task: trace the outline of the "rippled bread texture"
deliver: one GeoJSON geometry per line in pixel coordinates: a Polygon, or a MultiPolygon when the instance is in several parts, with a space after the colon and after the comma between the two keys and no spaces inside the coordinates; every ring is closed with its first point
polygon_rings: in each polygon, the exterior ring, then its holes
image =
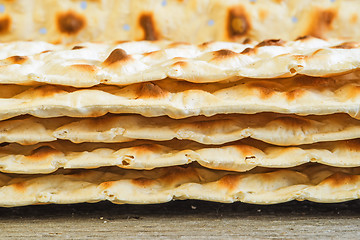
{"type": "Polygon", "coordinates": [[[359,139],[329,142],[287,147],[281,147],[247,139],[225,145],[207,146],[185,141],[171,141],[157,144],[149,141],[137,141],[129,143],[117,144],[91,143],[74,144],[67,142],[61,142],[41,143],[29,146],[24,146],[14,143],[0,147],[0,171],[11,173],[33,174],[54,172],[59,168],[93,168],[105,166],[116,166],[129,169],[143,169],[147,170],[162,167],[182,165],[196,162],[207,168],[242,172],[250,170],[258,166],[272,168],[287,168],[304,164],[310,162],[315,162],[327,165],[347,168],[360,166],[360,143],[359,139]]]}
{"type": "Polygon", "coordinates": [[[75,170],[46,175],[14,175],[0,174],[0,206],[8,207],[34,204],[55,203],[59,204],[87,202],[96,202],[104,200],[109,200],[115,203],[149,204],[167,202],[173,199],[195,199],[228,203],[238,201],[260,204],[270,204],[296,200],[307,200],[319,202],[340,202],[359,198],[360,188],[360,168],[337,168],[318,165],[308,165],[300,168],[279,170],[274,170],[257,168],[247,173],[239,173],[211,170],[198,167],[175,167],[141,171],[106,168],[97,170],[75,170]]]}
{"type": "Polygon", "coordinates": [[[195,141],[204,144],[223,144],[249,137],[276,145],[296,145],[320,142],[360,138],[360,121],[345,114],[337,114],[321,116],[308,116],[304,117],[292,115],[269,113],[261,113],[259,114],[244,114],[218,115],[211,117],[205,117],[201,116],[175,120],[167,117],[146,118],[139,115],[106,115],[102,117],[85,119],[63,117],[47,119],[37,118],[29,116],[6,120],[0,122],[0,142],[14,142],[26,145],[55,141],[60,139],[69,140],[75,143],[88,142],[103,142],[112,143],[128,142],[140,139],[163,141],[175,139],[195,141]]]}
{"type": "Polygon", "coordinates": [[[76,87],[91,87],[99,84],[116,85],[126,85],[134,83],[154,81],[168,78],[185,80],[189,82],[200,83],[217,82],[222,81],[229,82],[244,78],[283,78],[298,75],[325,77],[350,73],[344,78],[359,78],[360,56],[360,42],[326,41],[311,37],[288,42],[277,39],[273,39],[243,44],[231,42],[213,42],[196,45],[191,44],[165,41],[144,41],[105,43],[83,43],[60,45],[55,45],[43,42],[22,42],[0,43],[0,83],[27,85],[39,83],[64,85],[76,87]]]}
{"type": "Polygon", "coordinates": [[[0,119],[5,119],[25,114],[29,114],[39,117],[55,117],[60,116],[83,117],[90,117],[101,116],[108,112],[113,113],[134,113],[141,114],[147,117],[167,115],[173,118],[182,118],[201,115],[209,116],[224,113],[245,113],[249,114],[263,112],[292,113],[303,115],[317,114],[322,115],[336,113],[347,113],[355,118],[359,118],[360,108],[359,79],[351,79],[345,80],[337,78],[317,78],[302,76],[273,80],[253,79],[247,79],[229,83],[196,84],[181,81],[167,80],[129,85],[124,87],[114,86],[99,86],[86,89],[80,89],[62,86],[44,85],[38,87],[13,85],[3,85],[0,91],[0,119]]]}
{"type": "Polygon", "coordinates": [[[360,1],[342,0],[319,0],[315,1],[307,0],[300,1],[296,0],[281,1],[269,0],[255,1],[223,0],[84,0],[0,0],[0,36],[2,41],[25,40],[43,40],[53,42],[91,41],[118,40],[155,40],[164,39],[180,41],[199,42],[214,40],[229,41],[242,41],[248,38],[259,40],[270,38],[280,38],[288,40],[292,40],[300,36],[307,35],[325,38],[349,38],[360,40],[359,21],[360,1]]]}

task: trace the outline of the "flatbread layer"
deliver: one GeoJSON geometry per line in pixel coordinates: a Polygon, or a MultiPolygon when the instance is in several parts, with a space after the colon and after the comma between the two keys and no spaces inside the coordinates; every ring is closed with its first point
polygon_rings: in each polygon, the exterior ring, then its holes
{"type": "MultiPolygon", "coordinates": [[[[42,42],[22,42],[0,43],[0,84],[17,84],[28,85],[38,83],[54,84],[78,87],[91,87],[99,84],[122,85],[143,82],[154,81],[167,78],[182,79],[190,82],[201,83],[225,81],[232,81],[242,78],[283,78],[297,75],[320,76],[338,75],[358,70],[360,66],[360,46],[359,42],[327,41],[315,38],[307,38],[288,42],[277,39],[266,40],[260,43],[256,42],[243,44],[232,42],[213,42],[195,45],[165,41],[145,41],[116,43],[82,43],[63,45],[53,45],[42,42]]],[[[359,72],[353,74],[355,78],[359,78],[359,72]]]]}
{"type": "Polygon", "coordinates": [[[11,173],[32,174],[53,172],[60,168],[70,169],[79,168],[95,168],[105,166],[117,166],[121,168],[146,170],[163,167],[188,164],[195,162],[207,168],[241,172],[250,170],[258,166],[272,168],[287,168],[313,162],[340,167],[355,167],[360,166],[360,139],[287,147],[275,146],[258,141],[248,139],[221,146],[207,146],[187,141],[173,141],[157,144],[151,141],[136,141],[128,143],[118,144],[88,143],[76,144],[61,141],[25,146],[13,143],[0,147],[0,171],[11,173]]]}
{"type": "Polygon", "coordinates": [[[123,87],[115,86],[99,86],[86,89],[79,89],[70,87],[47,85],[37,87],[13,85],[3,85],[0,90],[0,116],[2,120],[16,116],[28,114],[44,118],[61,116],[82,117],[94,117],[103,115],[107,113],[136,113],[149,117],[167,115],[173,118],[182,118],[201,115],[210,116],[223,113],[243,113],[250,114],[262,112],[291,113],[302,115],[323,115],[337,113],[346,113],[355,118],[359,118],[360,110],[359,79],[350,79],[345,81],[337,78],[319,78],[304,76],[274,80],[250,79],[229,83],[196,84],[182,81],[168,80],[146,83],[135,84],[123,87]]]}
{"type": "Polygon", "coordinates": [[[257,169],[248,173],[238,173],[213,170],[197,167],[173,167],[142,171],[107,168],[96,170],[78,170],[68,171],[47,175],[16,175],[0,174],[0,206],[7,207],[53,203],[62,204],[88,202],[95,202],[107,200],[117,203],[146,204],[167,202],[173,199],[195,199],[229,203],[237,201],[259,204],[272,204],[295,200],[307,200],[326,203],[347,201],[359,198],[360,190],[360,168],[337,168],[319,165],[307,165],[300,168],[279,170],[263,169],[257,169]]]}
{"type": "Polygon", "coordinates": [[[142,139],[161,141],[165,141],[174,139],[195,141],[204,144],[223,144],[249,137],[269,143],[282,146],[308,144],[312,143],[360,138],[360,121],[350,117],[346,114],[336,114],[321,116],[312,115],[304,117],[292,115],[269,113],[261,113],[257,114],[242,114],[216,115],[212,117],[205,117],[201,116],[175,120],[167,117],[146,118],[139,115],[106,115],[102,117],[84,119],[63,117],[46,119],[38,118],[29,116],[6,120],[0,122],[0,142],[14,142],[26,145],[54,141],[60,139],[69,140],[75,143],[88,142],[104,142],[108,143],[127,142],[142,139]]]}

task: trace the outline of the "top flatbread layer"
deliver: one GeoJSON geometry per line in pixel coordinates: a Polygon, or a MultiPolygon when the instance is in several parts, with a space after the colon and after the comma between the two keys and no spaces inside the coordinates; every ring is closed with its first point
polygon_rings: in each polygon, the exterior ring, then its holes
{"type": "Polygon", "coordinates": [[[203,83],[223,81],[234,81],[240,78],[282,78],[296,75],[321,76],[338,75],[358,70],[360,66],[360,43],[354,42],[326,41],[314,38],[306,38],[295,41],[285,42],[281,40],[268,40],[244,44],[229,42],[214,42],[197,45],[164,41],[148,41],[113,43],[82,43],[66,45],[54,45],[42,42],[16,42],[0,44],[0,84],[18,84],[27,85],[37,83],[57,84],[78,87],[88,87],[100,84],[125,85],[135,83],[158,80],[167,78],[180,79],[197,83],[203,83]]]}
{"type": "Polygon", "coordinates": [[[55,42],[93,41],[116,40],[157,40],[164,39],[197,43],[214,40],[229,41],[238,41],[248,38],[260,40],[268,38],[279,38],[292,40],[300,36],[309,35],[324,38],[336,37],[360,40],[360,33],[359,29],[360,21],[360,1],[338,0],[334,1],[326,0],[289,0],[285,1],[263,0],[259,1],[219,0],[193,0],[189,1],[169,0],[99,0],[95,1],[65,0],[0,0],[2,7],[0,13],[0,37],[1,41],[28,40],[39,40],[55,42]]]}

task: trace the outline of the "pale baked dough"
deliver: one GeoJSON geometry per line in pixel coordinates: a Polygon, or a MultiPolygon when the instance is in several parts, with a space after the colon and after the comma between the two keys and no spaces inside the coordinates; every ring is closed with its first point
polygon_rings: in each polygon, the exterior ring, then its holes
{"type": "Polygon", "coordinates": [[[129,169],[151,169],[161,167],[181,165],[196,162],[207,168],[234,171],[248,171],[258,166],[273,168],[286,168],[300,165],[310,162],[315,162],[327,165],[347,168],[360,166],[360,139],[319,143],[315,144],[286,147],[271,145],[249,139],[247,139],[222,146],[215,145],[207,146],[187,141],[173,141],[157,144],[151,141],[137,141],[120,144],[88,143],[76,144],[58,141],[27,146],[23,146],[13,143],[0,148],[0,172],[31,174],[55,172],[58,168],[93,168],[105,166],[116,166],[129,169]]]}
{"type": "Polygon", "coordinates": [[[360,42],[326,41],[315,38],[306,38],[295,41],[269,40],[244,44],[229,42],[213,42],[196,45],[165,41],[147,41],[116,43],[80,43],[64,45],[53,45],[42,42],[22,42],[0,43],[0,83],[28,85],[41,84],[54,84],[78,87],[91,87],[99,84],[120,85],[160,80],[165,78],[182,79],[190,82],[203,83],[224,81],[229,82],[238,80],[242,78],[281,78],[299,75],[319,76],[323,77],[357,71],[340,78],[350,79],[359,79],[360,55],[360,42]]]}
{"type": "Polygon", "coordinates": [[[135,113],[150,117],[167,115],[173,118],[182,118],[201,115],[210,116],[223,113],[244,113],[249,114],[263,112],[290,113],[301,115],[325,115],[335,113],[347,113],[356,119],[360,117],[360,97],[358,93],[360,79],[316,78],[301,76],[292,78],[270,80],[250,79],[229,83],[196,84],[181,81],[169,80],[129,85],[124,87],[112,86],[100,86],[84,89],[80,89],[62,86],[45,85],[37,87],[10,85],[3,85],[0,89],[0,116],[2,120],[16,116],[27,114],[45,118],[61,116],[82,117],[94,117],[103,115],[107,113],[135,113]]]}
{"type": "Polygon", "coordinates": [[[360,168],[337,168],[319,165],[307,165],[300,168],[279,170],[264,169],[258,168],[248,173],[238,173],[212,170],[196,167],[174,167],[140,171],[108,168],[96,170],[75,170],[46,175],[14,175],[0,174],[0,206],[7,207],[51,203],[62,204],[88,202],[95,202],[106,200],[118,203],[146,204],[167,202],[173,199],[195,199],[230,203],[237,201],[260,204],[272,204],[295,200],[307,200],[319,202],[341,202],[360,198],[360,168]]]}
{"type": "Polygon", "coordinates": [[[159,117],[149,118],[138,115],[107,115],[97,118],[88,118],[84,119],[63,117],[44,119],[29,116],[0,121],[0,142],[14,142],[26,145],[54,141],[60,139],[69,140],[75,143],[90,142],[102,142],[106,143],[127,142],[142,139],[161,141],[174,139],[191,140],[204,144],[222,144],[249,137],[277,145],[299,145],[320,142],[360,138],[360,121],[345,114],[336,114],[320,116],[313,115],[304,117],[286,114],[266,113],[258,114],[242,114],[216,115],[212,117],[201,116],[175,120],[167,117],[159,117]]]}

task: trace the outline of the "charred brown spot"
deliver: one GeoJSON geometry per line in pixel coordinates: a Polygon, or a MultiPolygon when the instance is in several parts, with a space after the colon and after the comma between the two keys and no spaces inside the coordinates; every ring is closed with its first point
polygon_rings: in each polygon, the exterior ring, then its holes
{"type": "Polygon", "coordinates": [[[242,176],[240,175],[227,175],[218,180],[218,184],[223,188],[225,188],[229,190],[230,191],[232,191],[236,189],[239,181],[241,180],[242,176]]]}
{"type": "Polygon", "coordinates": [[[332,23],[336,16],[336,10],[332,9],[328,9],[326,10],[317,10],[319,11],[315,13],[314,21],[310,23],[308,34],[312,36],[320,38],[323,37],[324,32],[325,32],[331,28],[332,23]]]}
{"type": "Polygon", "coordinates": [[[313,56],[321,52],[322,51],[324,50],[322,49],[318,49],[312,53],[311,56],[313,56]]]}
{"type": "Polygon", "coordinates": [[[327,25],[330,25],[332,22],[335,16],[335,12],[330,10],[325,11],[321,12],[320,16],[321,22],[322,22],[327,25]]]}
{"type": "Polygon", "coordinates": [[[32,151],[30,155],[28,156],[27,157],[33,160],[45,160],[46,158],[59,152],[59,151],[56,150],[48,146],[42,146],[32,151]]]}
{"type": "Polygon", "coordinates": [[[153,17],[152,13],[144,13],[140,16],[139,21],[139,23],[142,28],[144,32],[144,40],[157,40],[159,37],[154,24],[153,17]]]}
{"type": "Polygon", "coordinates": [[[347,146],[345,147],[351,151],[355,151],[356,152],[360,151],[360,139],[351,139],[353,140],[348,140],[344,141],[344,144],[347,146]]]}
{"type": "Polygon", "coordinates": [[[170,66],[173,67],[177,67],[177,66],[181,68],[183,68],[187,66],[188,66],[188,62],[182,61],[177,61],[179,62],[176,62],[170,66]]]}
{"type": "Polygon", "coordinates": [[[309,127],[312,125],[310,121],[306,119],[298,117],[279,117],[272,121],[273,123],[275,122],[280,124],[277,125],[284,125],[290,128],[303,127],[309,127]]]}
{"type": "Polygon", "coordinates": [[[296,69],[294,68],[290,68],[289,70],[291,74],[292,74],[296,73],[296,69]]]}
{"type": "Polygon", "coordinates": [[[143,53],[143,56],[155,58],[162,55],[163,51],[159,50],[155,50],[157,51],[154,51],[143,53]]]}
{"type": "Polygon", "coordinates": [[[319,184],[323,185],[324,184],[329,185],[334,188],[339,187],[341,187],[345,185],[351,185],[355,184],[360,180],[360,176],[356,175],[352,175],[346,174],[339,172],[337,172],[328,177],[319,184]]]}
{"type": "Polygon", "coordinates": [[[233,38],[245,36],[247,34],[251,27],[248,16],[247,16],[243,7],[241,6],[237,6],[228,10],[228,24],[227,22],[228,36],[229,38],[233,38]]]}
{"type": "Polygon", "coordinates": [[[47,53],[50,52],[54,52],[51,50],[44,50],[46,51],[42,51],[41,54],[47,53]]]}
{"type": "Polygon", "coordinates": [[[102,63],[107,66],[108,66],[118,62],[121,62],[129,60],[132,57],[126,53],[123,49],[121,49],[117,48],[119,49],[114,49],[110,54],[107,59],[102,63]]]}
{"type": "Polygon", "coordinates": [[[303,60],[307,58],[307,56],[305,55],[293,55],[294,59],[299,60],[303,60]]]}
{"type": "Polygon", "coordinates": [[[305,90],[303,89],[296,89],[286,92],[286,96],[288,100],[288,101],[292,101],[297,99],[301,97],[305,92],[305,90]]]}
{"type": "Polygon", "coordinates": [[[245,38],[242,43],[243,44],[248,44],[252,42],[250,38],[245,38]]]}
{"type": "Polygon", "coordinates": [[[190,128],[204,129],[209,130],[222,128],[225,126],[230,126],[233,124],[235,124],[234,121],[229,119],[213,120],[206,119],[206,120],[195,121],[190,124],[189,127],[190,128]]]}
{"type": "Polygon", "coordinates": [[[256,45],[255,47],[271,46],[280,46],[284,45],[284,41],[280,39],[268,39],[266,40],[265,40],[256,45]]]}
{"type": "Polygon", "coordinates": [[[58,29],[61,33],[70,34],[68,35],[76,34],[85,27],[86,23],[86,19],[81,15],[73,11],[66,11],[68,12],[61,13],[57,15],[57,25],[58,29]]]}
{"type": "Polygon", "coordinates": [[[4,34],[9,32],[11,24],[11,19],[10,17],[6,15],[7,16],[0,17],[0,34],[4,34]]]}
{"type": "Polygon", "coordinates": [[[255,153],[259,151],[257,148],[247,145],[234,145],[234,147],[244,155],[247,156],[253,156],[254,154],[255,153]]]}
{"type": "Polygon", "coordinates": [[[112,126],[117,123],[117,119],[116,118],[106,117],[98,117],[100,118],[95,118],[90,120],[85,123],[88,125],[93,129],[99,130],[100,129],[106,129],[110,126],[112,126]]]}
{"type": "Polygon", "coordinates": [[[137,155],[141,155],[145,154],[145,155],[147,154],[161,151],[161,147],[159,145],[153,144],[146,144],[142,145],[133,147],[133,149],[136,153],[137,155]]]}
{"type": "Polygon", "coordinates": [[[260,9],[258,15],[259,15],[259,19],[262,21],[266,20],[265,19],[268,15],[268,11],[267,11],[264,9],[260,9]]]}
{"type": "Polygon", "coordinates": [[[17,191],[21,192],[25,192],[26,188],[26,182],[19,182],[12,184],[13,188],[17,191]]]}
{"type": "Polygon", "coordinates": [[[156,55],[161,51],[159,50],[156,51],[146,52],[141,55],[146,56],[156,55]]]}
{"type": "Polygon", "coordinates": [[[256,53],[256,49],[252,48],[248,48],[244,49],[241,53],[242,54],[252,54],[256,53]]]}
{"type": "Polygon", "coordinates": [[[13,56],[6,58],[4,61],[9,64],[21,64],[27,61],[28,59],[28,57],[24,56],[13,56]]]}
{"type": "Polygon", "coordinates": [[[54,96],[57,94],[64,93],[66,93],[69,92],[64,90],[67,89],[69,90],[73,88],[70,87],[66,87],[66,86],[61,87],[57,87],[45,85],[46,86],[42,86],[36,87],[33,89],[32,90],[34,98],[41,98],[54,96]]]}
{"type": "Polygon", "coordinates": [[[339,89],[340,92],[346,96],[346,100],[351,99],[355,99],[359,97],[360,93],[360,86],[358,85],[351,85],[353,86],[349,86],[345,91],[342,91],[342,89],[339,89]]]}
{"type": "Polygon", "coordinates": [[[171,167],[167,168],[168,172],[162,177],[167,186],[178,186],[186,182],[194,182],[192,183],[200,182],[199,175],[194,168],[188,167],[171,167]]]}
{"type": "Polygon", "coordinates": [[[309,39],[312,37],[308,35],[303,35],[305,36],[301,36],[295,39],[296,41],[300,40],[304,40],[309,39]]]}
{"type": "Polygon", "coordinates": [[[75,46],[70,50],[76,50],[85,48],[86,47],[80,46],[75,46]]]}
{"type": "Polygon", "coordinates": [[[210,47],[208,46],[214,43],[214,41],[209,41],[207,42],[201,43],[199,46],[199,48],[204,49],[210,47]]]}
{"type": "Polygon", "coordinates": [[[127,40],[119,40],[114,42],[116,43],[114,44],[121,44],[131,42],[127,40]]]}
{"type": "Polygon", "coordinates": [[[320,77],[300,76],[298,77],[297,77],[295,81],[297,86],[301,87],[302,88],[306,87],[313,88],[327,89],[332,87],[336,87],[338,82],[336,79],[332,78],[320,77]]]}
{"type": "Polygon", "coordinates": [[[184,61],[188,59],[181,57],[180,57],[175,57],[171,60],[178,61],[184,61]]]}
{"type": "Polygon", "coordinates": [[[126,166],[130,165],[129,161],[127,160],[122,160],[122,165],[126,166]]]}
{"type": "Polygon", "coordinates": [[[136,93],[138,97],[136,98],[143,98],[141,99],[152,98],[162,98],[167,96],[168,94],[169,93],[165,90],[164,90],[157,85],[151,82],[141,83],[136,92],[136,93]]]}
{"type": "Polygon", "coordinates": [[[276,92],[277,92],[281,91],[282,87],[279,83],[264,81],[260,82],[253,82],[248,85],[250,88],[255,89],[259,92],[260,96],[260,98],[265,99],[270,97],[276,92]]]}
{"type": "Polygon", "coordinates": [[[172,43],[171,43],[166,47],[170,48],[187,45],[190,45],[190,43],[186,42],[174,42],[172,43]]]}
{"type": "Polygon", "coordinates": [[[355,13],[351,16],[350,21],[351,23],[355,24],[358,20],[358,15],[355,13]]]}
{"type": "Polygon", "coordinates": [[[156,183],[156,180],[143,178],[138,178],[136,179],[132,179],[131,181],[133,185],[144,188],[149,187],[155,184],[153,183],[156,183]]]}
{"type": "Polygon", "coordinates": [[[226,49],[220,49],[222,50],[214,51],[213,53],[214,57],[213,60],[228,58],[230,58],[236,56],[237,54],[236,52],[226,49]]]}
{"type": "Polygon", "coordinates": [[[75,64],[70,66],[72,67],[82,71],[89,72],[95,72],[97,71],[97,67],[93,65],[83,64],[75,64]]]}
{"type": "Polygon", "coordinates": [[[11,61],[15,64],[21,64],[28,60],[28,57],[24,56],[11,56],[13,57],[10,57],[7,59],[11,61]]]}
{"type": "Polygon", "coordinates": [[[107,189],[113,186],[115,183],[114,181],[107,181],[109,182],[104,182],[100,184],[100,187],[104,189],[107,189]]]}
{"type": "Polygon", "coordinates": [[[360,43],[358,42],[345,42],[339,45],[331,47],[333,48],[346,49],[358,48],[360,47],[360,43]]]}

